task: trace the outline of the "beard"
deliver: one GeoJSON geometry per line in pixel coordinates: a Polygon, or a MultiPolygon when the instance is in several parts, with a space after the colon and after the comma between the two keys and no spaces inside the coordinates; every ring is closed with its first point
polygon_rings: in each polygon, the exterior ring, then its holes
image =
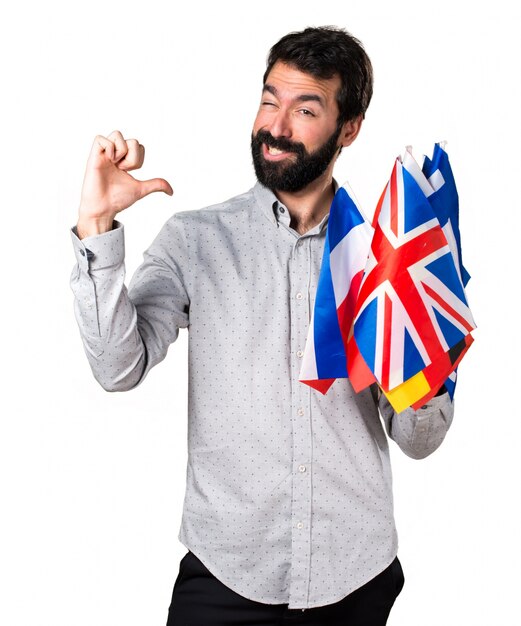
{"type": "Polygon", "coordinates": [[[252,158],[257,179],[263,185],[273,191],[292,192],[299,192],[324,173],[335,156],[340,150],[337,141],[341,131],[340,125],[323,145],[313,152],[309,153],[301,142],[294,142],[283,137],[276,139],[269,131],[259,130],[255,136],[252,132],[251,144],[252,158]],[[296,159],[290,162],[287,160],[270,162],[265,159],[262,153],[262,143],[267,145],[296,155],[296,159]]]}

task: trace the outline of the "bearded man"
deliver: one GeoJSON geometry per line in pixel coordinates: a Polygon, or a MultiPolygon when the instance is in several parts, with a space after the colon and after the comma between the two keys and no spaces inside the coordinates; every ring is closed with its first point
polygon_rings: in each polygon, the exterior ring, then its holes
{"type": "Polygon", "coordinates": [[[398,414],[370,388],[356,395],[347,379],[338,379],[325,397],[299,382],[299,373],[317,286],[331,202],[337,188],[332,172],[339,153],[356,139],[372,95],[372,65],[360,42],[342,29],[321,26],[284,36],[270,51],[251,140],[253,162],[258,182],[248,191],[225,202],[195,211],[178,212],[169,219],[145,254],[127,292],[124,283],[123,225],[114,219],[119,212],[153,191],[173,192],[166,179],[138,181],[128,173],[142,166],[145,148],[135,139],[125,139],[119,131],[95,138],[85,174],[78,222],[72,233],[77,261],[72,277],[77,317],[87,355],[96,378],[107,391],[126,391],[141,383],[150,369],[162,360],[182,327],[189,329],[188,458],[185,497],[179,539],[188,551],[181,562],[168,616],[168,626],[195,625],[273,626],[282,624],[382,626],[405,581],[397,553],[387,433],[411,458],[423,458],[440,446],[454,414],[448,394],[442,393],[417,412],[410,409],[398,414]]]}

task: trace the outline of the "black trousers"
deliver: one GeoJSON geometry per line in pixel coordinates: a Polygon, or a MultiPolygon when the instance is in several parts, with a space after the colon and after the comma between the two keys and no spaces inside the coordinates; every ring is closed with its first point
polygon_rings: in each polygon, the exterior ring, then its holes
{"type": "Polygon", "coordinates": [[[169,611],[167,626],[313,626],[385,626],[391,609],[404,584],[403,572],[398,558],[387,568],[368,583],[334,604],[308,609],[289,609],[287,604],[266,604],[247,599],[233,591],[216,579],[197,557],[190,550],[180,562],[179,573],[174,585],[172,600],[169,611]]]}

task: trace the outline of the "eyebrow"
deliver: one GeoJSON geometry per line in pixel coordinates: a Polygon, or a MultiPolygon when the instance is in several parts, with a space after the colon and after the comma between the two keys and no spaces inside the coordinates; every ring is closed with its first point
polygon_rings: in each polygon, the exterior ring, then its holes
{"type": "MultiPolygon", "coordinates": [[[[324,99],[320,95],[316,94],[301,94],[295,98],[295,102],[307,102],[312,101],[317,102],[320,106],[324,108],[325,104],[324,99]]],[[[278,98],[278,93],[276,88],[272,85],[268,84],[264,84],[263,89],[263,93],[268,92],[278,98]]]]}

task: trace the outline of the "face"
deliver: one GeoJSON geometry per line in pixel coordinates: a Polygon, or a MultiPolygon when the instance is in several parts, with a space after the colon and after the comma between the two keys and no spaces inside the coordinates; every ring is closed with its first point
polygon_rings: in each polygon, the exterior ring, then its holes
{"type": "Polygon", "coordinates": [[[329,79],[319,79],[278,61],[270,72],[265,83],[259,109],[252,132],[252,156],[257,177],[260,182],[275,191],[299,192],[325,173],[331,174],[335,159],[341,146],[350,145],[358,132],[361,121],[357,120],[339,126],[336,94],[340,86],[340,76],[329,79]]]}

